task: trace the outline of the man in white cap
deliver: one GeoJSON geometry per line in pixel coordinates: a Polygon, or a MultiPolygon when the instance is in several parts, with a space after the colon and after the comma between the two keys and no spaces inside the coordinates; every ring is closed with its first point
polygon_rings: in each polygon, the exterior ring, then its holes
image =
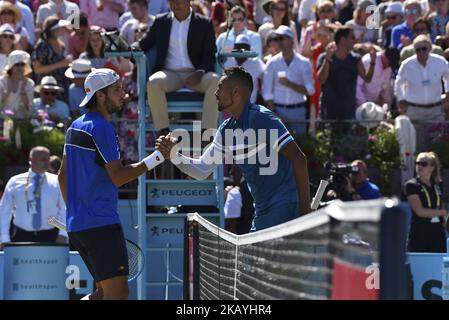
{"type": "Polygon", "coordinates": [[[300,134],[305,134],[306,130],[306,126],[305,122],[307,111],[307,96],[314,95],[315,89],[311,62],[306,58],[295,52],[293,48],[293,31],[287,26],[281,25],[275,31],[279,41],[281,52],[268,60],[264,76],[264,83],[263,96],[267,105],[271,110],[276,112],[283,120],[290,121],[303,121],[303,123],[286,124],[288,129],[293,133],[300,134]]]}
{"type": "MultiPolygon", "coordinates": [[[[251,103],[255,103],[257,99],[257,95],[263,79],[263,74],[265,67],[264,63],[262,61],[258,56],[254,58],[229,58],[224,65],[225,69],[235,66],[242,66],[245,70],[251,74],[253,81],[253,90],[250,99],[251,103]]],[[[235,39],[234,49],[245,51],[251,51],[251,46],[250,41],[248,37],[242,34],[237,36],[236,41],[235,39]]]]}
{"type": "Polygon", "coordinates": [[[85,114],[87,110],[83,107],[79,107],[85,95],[84,88],[84,83],[87,76],[92,70],[92,66],[90,60],[82,59],[76,59],[65,72],[66,77],[72,80],[72,84],[70,85],[68,94],[70,111],[72,118],[76,118],[81,114],[85,114]]]}
{"type": "Polygon", "coordinates": [[[86,298],[91,299],[127,299],[129,294],[128,283],[128,260],[125,240],[117,211],[118,201],[118,187],[134,179],[152,169],[165,160],[162,154],[157,151],[145,158],[141,162],[123,166],[121,162],[116,133],[110,122],[112,115],[122,109],[126,95],[123,89],[121,79],[115,71],[105,68],[92,70],[85,80],[85,88],[86,96],[80,105],[86,108],[88,112],[74,121],[67,131],[63,158],[59,174],[59,181],[63,197],[67,206],[67,230],[72,244],[79,252],[96,282],[97,290],[86,298]]]}

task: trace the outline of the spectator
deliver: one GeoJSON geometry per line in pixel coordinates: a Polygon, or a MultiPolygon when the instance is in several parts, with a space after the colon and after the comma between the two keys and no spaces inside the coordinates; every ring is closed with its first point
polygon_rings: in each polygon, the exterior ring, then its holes
{"type": "Polygon", "coordinates": [[[384,12],[385,18],[381,23],[381,28],[380,35],[381,39],[379,39],[378,44],[384,47],[390,46],[391,40],[392,29],[396,26],[402,23],[404,17],[402,7],[402,3],[398,1],[393,2],[389,2],[384,12]]]}
{"type": "Polygon", "coordinates": [[[413,35],[412,32],[412,27],[415,22],[418,18],[422,16],[422,9],[419,2],[416,0],[406,0],[403,4],[403,9],[405,16],[405,22],[394,27],[392,33],[391,45],[399,50],[403,47],[408,45],[412,43],[412,39],[413,35]]]}
{"type": "Polygon", "coordinates": [[[278,114],[281,118],[287,122],[286,125],[292,135],[297,134],[302,135],[306,133],[306,123],[301,123],[289,124],[288,121],[306,121],[307,96],[314,95],[314,83],[311,63],[308,59],[295,52],[293,48],[293,41],[294,33],[289,27],[282,25],[274,32],[278,35],[281,49],[281,53],[273,57],[268,61],[264,75],[264,83],[263,96],[267,107],[278,114]]]}
{"type": "Polygon", "coordinates": [[[435,11],[430,14],[428,18],[431,24],[431,34],[433,40],[438,36],[445,35],[446,24],[447,25],[449,21],[449,1],[445,0],[429,0],[435,5],[435,11]]]}
{"type": "Polygon", "coordinates": [[[310,98],[310,119],[312,123],[316,120],[319,114],[320,107],[321,85],[319,81],[318,82],[317,65],[319,56],[324,52],[328,44],[333,41],[334,37],[334,31],[331,27],[329,20],[320,20],[314,24],[312,39],[314,39],[315,44],[312,48],[312,41],[306,41],[305,45],[303,48],[303,52],[308,54],[310,58],[312,64],[313,76],[315,87],[315,92],[310,98]]]}
{"type": "Polygon", "coordinates": [[[46,76],[41,81],[40,85],[36,86],[35,91],[40,94],[40,98],[36,98],[33,102],[32,113],[32,117],[36,118],[40,112],[44,112],[48,113],[49,118],[54,124],[58,124],[62,121],[66,125],[70,116],[69,106],[64,102],[57,99],[58,92],[62,92],[62,88],[58,84],[55,78],[50,76],[46,76]]]}
{"type": "Polygon", "coordinates": [[[408,201],[412,210],[412,218],[409,232],[408,247],[408,251],[413,252],[433,252],[446,253],[446,237],[443,225],[448,214],[447,210],[443,210],[442,191],[442,181],[440,173],[441,169],[437,155],[431,151],[418,154],[416,161],[416,178],[411,179],[406,183],[404,188],[406,200],[408,201]]]}
{"type": "MultiPolygon", "coordinates": [[[[73,57],[73,59],[78,59],[81,53],[85,52],[88,40],[89,34],[89,26],[87,17],[85,13],[81,12],[79,16],[79,28],[74,28],[74,30],[70,33],[68,45],[68,51],[73,57]]],[[[71,25],[75,25],[75,20],[71,20],[71,25]]]]}
{"type": "Polygon", "coordinates": [[[318,21],[310,23],[301,33],[300,53],[307,57],[311,57],[312,53],[310,51],[311,48],[317,44],[317,40],[313,37],[315,29],[320,25],[325,24],[329,25],[336,16],[335,5],[330,1],[326,0],[321,2],[320,2],[317,9],[317,13],[318,21]]]}
{"type": "MultiPolygon", "coordinates": [[[[62,88],[68,88],[70,83],[64,75],[66,69],[74,58],[68,54],[62,39],[64,32],[64,28],[70,24],[70,22],[65,20],[61,20],[56,16],[51,16],[44,21],[44,30],[42,34],[42,38],[37,42],[35,49],[32,54],[32,63],[35,75],[36,75],[36,81],[40,81],[44,76],[53,76],[62,88]]],[[[67,100],[67,90],[62,93],[63,99],[67,100]]]]}
{"type": "Polygon", "coordinates": [[[0,110],[10,109],[13,112],[16,119],[23,119],[29,117],[33,98],[34,82],[26,76],[32,72],[30,64],[30,57],[28,53],[19,50],[15,50],[8,56],[8,63],[4,70],[5,74],[0,77],[0,110]]]}
{"type": "Polygon", "coordinates": [[[271,16],[272,20],[271,22],[267,22],[259,27],[258,32],[262,36],[262,41],[265,45],[264,50],[264,54],[267,49],[266,45],[266,41],[268,33],[272,30],[277,29],[280,25],[284,25],[291,28],[293,32],[294,50],[299,53],[298,36],[296,30],[296,24],[290,20],[289,15],[289,6],[287,0],[271,0],[264,2],[263,7],[264,11],[271,16]]]}
{"type": "MultiPolygon", "coordinates": [[[[413,37],[415,38],[421,34],[430,36],[431,31],[431,27],[430,22],[422,18],[417,19],[412,28],[413,32],[413,37]]],[[[410,44],[402,49],[400,53],[400,65],[405,60],[415,54],[415,52],[413,44],[410,44]]],[[[442,48],[437,45],[432,44],[431,52],[439,55],[443,56],[444,52],[443,52],[442,48]]]]}
{"type": "MultiPolygon", "coordinates": [[[[151,0],[149,3],[147,13],[148,11],[148,14],[154,17],[159,14],[163,13],[168,12],[168,1],[166,0],[151,0]]],[[[133,16],[130,10],[126,11],[120,16],[119,21],[119,27],[117,28],[121,29],[123,26],[128,20],[133,18],[133,16]]],[[[129,8],[129,0],[127,0],[128,6],[129,8]]]]}
{"type": "Polygon", "coordinates": [[[359,76],[366,82],[370,82],[374,72],[376,61],[376,51],[371,47],[370,56],[370,64],[368,69],[365,68],[359,56],[351,51],[354,45],[355,37],[352,30],[347,27],[340,27],[335,34],[335,43],[333,42],[328,45],[325,53],[321,54],[318,60],[318,80],[322,86],[321,107],[320,111],[323,119],[341,120],[354,119],[356,104],[356,90],[357,76],[359,76]]]}
{"type": "MultiPolygon", "coordinates": [[[[79,6],[75,3],[65,0],[52,0],[45,4],[40,5],[36,15],[36,33],[38,38],[42,32],[45,32],[45,22],[48,18],[52,16],[56,16],[59,20],[63,20],[67,19],[72,16],[78,14],[80,11],[79,6]]],[[[84,10],[81,11],[85,12],[84,10]]]]}
{"type": "MultiPolygon", "coordinates": [[[[395,48],[390,47],[376,52],[376,61],[373,76],[371,82],[366,82],[359,76],[357,80],[356,97],[357,106],[369,101],[374,102],[379,105],[387,104],[390,105],[392,97],[392,87],[391,83],[392,73],[398,69],[399,65],[399,51],[395,48]]],[[[365,68],[369,68],[370,59],[370,55],[368,53],[361,58],[365,68]]]]}
{"type": "Polygon", "coordinates": [[[46,172],[49,168],[49,161],[50,153],[48,149],[44,147],[39,146],[32,148],[29,155],[30,165],[28,172],[17,175],[11,178],[8,182],[3,196],[0,202],[0,232],[1,236],[0,241],[0,250],[3,250],[3,244],[11,242],[46,242],[67,243],[67,233],[51,227],[47,222],[49,218],[54,216],[65,222],[65,205],[60,190],[58,180],[56,175],[46,172]],[[11,217],[13,217],[13,229],[11,238],[9,232],[11,217]]]}
{"type": "Polygon", "coordinates": [[[103,39],[101,35],[105,30],[97,26],[90,26],[90,30],[87,44],[86,48],[86,52],[84,52],[80,55],[80,59],[90,60],[93,68],[97,69],[104,68],[108,68],[112,69],[121,75],[122,75],[132,70],[132,65],[128,59],[120,58],[121,57],[113,58],[106,58],[104,54],[105,48],[105,44],[103,39]]]}
{"type": "Polygon", "coordinates": [[[367,166],[365,162],[361,160],[354,160],[350,165],[358,167],[358,173],[351,173],[350,176],[351,180],[349,192],[353,196],[353,200],[366,200],[377,199],[381,197],[380,191],[378,186],[371,182],[368,177],[368,170],[367,166]]]}
{"type": "Polygon", "coordinates": [[[66,77],[72,80],[73,83],[70,85],[68,94],[69,100],[69,105],[71,117],[74,119],[78,117],[80,114],[84,114],[88,111],[84,107],[80,107],[81,101],[85,98],[85,93],[84,82],[87,76],[92,70],[92,66],[90,61],[82,59],[76,59],[66,71],[65,74],[66,77]]]}
{"type": "Polygon", "coordinates": [[[8,56],[15,48],[15,39],[16,41],[15,33],[13,29],[10,25],[6,24],[0,26],[0,70],[4,70],[4,68],[6,65],[8,61],[8,56]]]}
{"type": "Polygon", "coordinates": [[[134,31],[138,26],[138,25],[142,23],[146,24],[150,28],[154,22],[154,16],[149,15],[147,10],[148,4],[148,0],[129,0],[128,3],[130,12],[132,13],[133,18],[128,20],[124,24],[120,29],[120,34],[127,43],[131,45],[135,41],[134,36],[135,36],[134,31]]]}
{"type": "Polygon", "coordinates": [[[351,27],[354,33],[356,43],[365,43],[363,42],[377,43],[378,29],[368,28],[368,24],[367,20],[371,13],[368,8],[374,6],[373,2],[370,0],[358,0],[356,9],[354,10],[353,19],[349,21],[347,21],[345,25],[351,27]]]}
{"type": "Polygon", "coordinates": [[[148,99],[155,127],[163,133],[167,134],[169,125],[167,106],[166,93],[176,91],[184,86],[193,90],[205,93],[202,117],[202,128],[216,128],[218,115],[217,104],[214,94],[219,78],[214,72],[216,47],[213,27],[211,21],[191,11],[189,0],[174,0],[169,2],[172,13],[158,16],[149,32],[139,43],[143,51],[147,52],[154,47],[156,51],[155,73],[150,76],[148,84],[148,99]]]}
{"type": "Polygon", "coordinates": [[[133,39],[133,43],[142,40],[146,34],[149,30],[149,26],[147,24],[143,23],[140,23],[134,27],[133,30],[134,34],[133,39]]]}
{"type": "Polygon", "coordinates": [[[386,111],[382,107],[377,104],[373,102],[365,102],[359,106],[356,110],[355,118],[360,126],[370,129],[375,128],[379,125],[381,121],[385,119],[386,111]]]}
{"type": "MultiPolygon", "coordinates": [[[[261,59],[257,57],[253,58],[228,58],[224,65],[225,69],[235,66],[242,66],[247,72],[251,74],[253,81],[253,91],[250,100],[252,104],[256,102],[259,89],[261,87],[261,83],[263,76],[265,66],[261,59]]],[[[252,50],[251,45],[249,38],[242,34],[241,34],[236,37],[235,44],[235,49],[244,51],[248,51],[252,50]]]]}
{"type": "Polygon", "coordinates": [[[59,156],[55,155],[51,155],[49,160],[50,162],[50,167],[48,171],[49,172],[56,175],[58,174],[62,161],[62,160],[59,156]]]}
{"type": "Polygon", "coordinates": [[[216,34],[217,38],[218,36],[221,32],[221,24],[227,20],[227,5],[224,0],[217,0],[213,2],[211,10],[211,19],[213,24],[215,36],[216,34]]]}
{"type": "Polygon", "coordinates": [[[22,16],[22,20],[17,23],[16,27],[18,28],[23,27],[27,30],[28,34],[28,42],[32,45],[30,46],[34,46],[36,41],[35,30],[34,16],[33,13],[30,8],[25,4],[19,1],[15,0],[7,0],[3,1],[0,1],[0,4],[8,2],[19,8],[20,11],[22,16]]]}
{"type": "Polygon", "coordinates": [[[280,46],[279,44],[278,37],[272,29],[267,36],[267,43],[266,41],[267,50],[265,53],[263,60],[265,63],[272,57],[276,55],[281,52],[280,46]]]}
{"type": "Polygon", "coordinates": [[[246,25],[247,17],[246,11],[241,7],[237,6],[232,8],[230,12],[230,16],[232,27],[229,32],[221,33],[218,37],[216,41],[217,49],[220,52],[229,52],[233,50],[237,35],[245,35],[249,39],[252,50],[258,53],[260,58],[262,57],[262,43],[260,35],[256,32],[251,31],[247,29],[246,25]]]}
{"type": "MultiPolygon", "coordinates": [[[[444,117],[441,98],[442,90],[441,81],[444,81],[445,94],[449,89],[449,68],[448,63],[443,57],[430,53],[431,47],[431,39],[426,35],[420,35],[415,38],[413,43],[416,55],[405,60],[400,67],[395,83],[395,95],[398,102],[399,114],[406,114],[412,120],[420,120],[443,121],[444,117]]],[[[449,95],[447,95],[446,102],[449,100],[449,95]]]]}
{"type": "Polygon", "coordinates": [[[94,24],[103,28],[109,31],[117,30],[119,27],[119,19],[120,15],[124,12],[126,8],[126,4],[124,0],[100,0],[96,1],[88,0],[80,0],[80,7],[81,11],[87,14],[90,24],[94,24]]]}
{"type": "Polygon", "coordinates": [[[19,9],[14,5],[8,2],[3,2],[0,6],[0,25],[7,24],[11,26],[15,33],[17,38],[17,45],[20,46],[16,48],[28,51],[33,44],[28,40],[30,39],[28,30],[22,26],[18,27],[19,23],[22,19],[22,15],[19,9]]]}

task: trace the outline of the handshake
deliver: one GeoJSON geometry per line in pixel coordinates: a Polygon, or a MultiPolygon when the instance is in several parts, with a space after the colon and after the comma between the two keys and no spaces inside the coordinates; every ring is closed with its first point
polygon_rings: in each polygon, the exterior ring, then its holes
{"type": "Polygon", "coordinates": [[[156,151],[147,157],[142,160],[146,165],[148,170],[151,170],[161,163],[165,161],[166,159],[171,160],[176,153],[177,148],[176,147],[178,141],[176,137],[171,136],[170,132],[167,136],[160,136],[156,141],[156,151]]]}

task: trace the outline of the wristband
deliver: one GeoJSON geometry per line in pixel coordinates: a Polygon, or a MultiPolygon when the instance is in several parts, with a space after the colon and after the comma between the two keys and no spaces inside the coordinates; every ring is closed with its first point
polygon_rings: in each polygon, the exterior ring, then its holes
{"type": "Polygon", "coordinates": [[[148,171],[151,170],[161,163],[165,161],[165,159],[161,152],[158,150],[154,152],[153,153],[142,160],[145,164],[147,167],[148,171]]]}

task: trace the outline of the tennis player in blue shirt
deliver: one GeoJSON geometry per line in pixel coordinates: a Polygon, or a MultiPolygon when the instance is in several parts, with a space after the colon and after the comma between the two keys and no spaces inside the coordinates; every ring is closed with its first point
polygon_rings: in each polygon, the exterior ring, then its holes
{"type": "Polygon", "coordinates": [[[250,98],[253,87],[252,76],[241,67],[233,67],[225,71],[225,75],[221,78],[215,94],[218,104],[219,110],[228,112],[233,116],[223,122],[215,136],[213,142],[205,151],[200,159],[193,159],[176,152],[175,139],[169,135],[158,139],[156,143],[156,148],[161,151],[166,159],[170,159],[180,170],[196,179],[204,179],[208,177],[218,164],[222,163],[223,157],[235,161],[240,168],[248,184],[254,199],[255,212],[251,230],[256,231],[271,227],[311,212],[310,204],[309,181],[306,157],[278,117],[265,107],[250,103],[250,98]]]}
{"type": "Polygon", "coordinates": [[[127,299],[129,294],[128,285],[128,260],[125,240],[117,210],[118,200],[118,187],[134,179],[152,169],[165,159],[158,150],[138,163],[123,166],[120,157],[116,133],[110,121],[112,114],[121,110],[124,103],[125,95],[120,77],[112,70],[104,68],[92,71],[85,80],[86,96],[79,106],[87,108],[88,112],[73,122],[66,134],[63,158],[59,174],[59,183],[67,208],[67,229],[70,240],[79,253],[96,282],[97,290],[85,298],[92,299],[127,299]]]}

